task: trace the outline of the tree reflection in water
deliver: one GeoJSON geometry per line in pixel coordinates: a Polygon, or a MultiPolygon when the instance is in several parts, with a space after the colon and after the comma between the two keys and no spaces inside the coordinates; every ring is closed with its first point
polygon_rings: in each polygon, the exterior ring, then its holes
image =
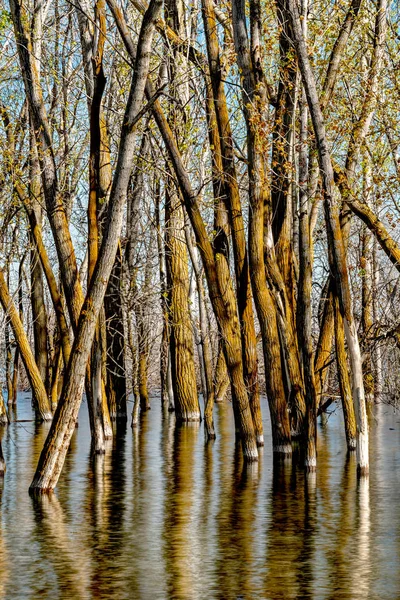
{"type": "MultiPolygon", "coordinates": [[[[332,416],[326,426],[318,431],[318,474],[306,477],[295,454],[292,459],[273,464],[269,438],[258,464],[246,466],[235,440],[232,410],[228,402],[215,407],[216,441],[206,443],[202,425],[176,426],[174,414],[163,413],[155,398],[151,410],[142,415],[137,428],[113,439],[104,456],[90,457],[88,421],[83,407],[57,493],[32,500],[26,493],[47,428],[30,423],[13,423],[3,434],[3,446],[8,468],[1,490],[0,598],[39,597],[43,598],[150,599],[271,599],[312,598],[338,599],[398,598],[400,582],[397,570],[400,512],[396,488],[400,473],[396,434],[388,435],[397,417],[381,413],[379,423],[371,422],[371,478],[357,481],[352,457],[346,455],[340,412],[332,416]]],[[[29,399],[22,398],[19,404],[20,419],[30,415],[29,399]]],[[[265,432],[270,430],[266,419],[265,432]]]]}

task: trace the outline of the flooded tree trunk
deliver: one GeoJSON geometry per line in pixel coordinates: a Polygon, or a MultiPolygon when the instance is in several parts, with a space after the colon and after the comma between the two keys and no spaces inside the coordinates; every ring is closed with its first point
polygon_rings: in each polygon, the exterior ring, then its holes
{"type": "MultiPolygon", "coordinates": [[[[102,98],[106,82],[103,67],[103,54],[106,32],[105,9],[105,2],[97,2],[95,10],[95,21],[99,32],[93,48],[93,95],[90,105],[90,148],[89,171],[89,197],[87,213],[88,225],[88,260],[87,279],[89,288],[93,277],[99,253],[100,231],[98,216],[98,212],[102,198],[100,174],[101,134],[101,127],[100,118],[102,98]]],[[[86,380],[86,388],[90,422],[92,434],[92,447],[95,453],[101,454],[105,452],[105,436],[104,425],[110,417],[106,398],[102,397],[104,387],[102,381],[103,375],[102,362],[101,323],[100,318],[97,324],[90,356],[90,365],[87,369],[86,380]]]]}
{"type": "Polygon", "coordinates": [[[338,288],[338,293],[352,368],[353,386],[353,395],[357,424],[357,464],[358,472],[362,475],[367,475],[369,467],[368,426],[362,370],[362,361],[356,326],[353,315],[351,294],[337,205],[337,193],[334,187],[334,174],[326,136],[324,122],[320,106],[313,72],[310,65],[306,44],[302,33],[300,18],[294,0],[288,0],[288,17],[292,22],[294,43],[299,61],[300,69],[317,142],[322,180],[325,196],[324,201],[331,267],[334,273],[338,288]]]}
{"type": "Polygon", "coordinates": [[[168,380],[169,349],[170,335],[169,317],[168,312],[166,271],[164,251],[165,245],[164,233],[160,221],[160,204],[161,200],[160,183],[159,177],[155,184],[155,196],[156,206],[155,217],[157,236],[157,243],[159,267],[160,293],[160,298],[162,317],[162,336],[160,346],[160,371],[161,393],[161,402],[163,409],[173,406],[173,397],[170,397],[169,391],[168,380]]]}
{"type": "Polygon", "coordinates": [[[70,361],[67,370],[63,391],[30,488],[32,492],[52,491],[57,484],[74,429],[81,402],[87,362],[89,357],[101,308],[118,247],[118,243],[121,232],[128,187],[131,176],[136,137],[136,120],[142,105],[150,60],[150,53],[155,25],[161,13],[161,1],[152,0],[142,22],[130,92],[122,127],[118,157],[109,204],[109,212],[98,259],[83,308],[76,335],[70,361]]]}
{"type": "MultiPolygon", "coordinates": [[[[237,408],[237,425],[240,431],[242,447],[245,460],[249,462],[258,460],[258,455],[251,413],[249,406],[241,361],[241,340],[238,336],[238,322],[236,318],[236,303],[230,279],[222,278],[222,274],[219,268],[222,261],[217,259],[222,257],[215,254],[199,209],[198,201],[185,168],[173,134],[160,104],[157,99],[152,102],[153,114],[168,152],[172,164],[182,193],[184,204],[194,230],[198,247],[201,255],[207,281],[210,298],[223,342],[224,353],[231,383],[233,405],[237,408]]],[[[134,47],[125,21],[122,14],[113,9],[113,14],[126,48],[131,57],[134,57],[134,47]]],[[[154,96],[153,87],[149,79],[146,84],[146,97],[151,100],[154,96]]],[[[111,8],[113,2],[108,2],[111,8]]]]}
{"type": "Polygon", "coordinates": [[[185,233],[187,245],[195,277],[198,298],[200,333],[200,342],[202,350],[201,356],[202,364],[203,393],[204,397],[204,423],[206,434],[208,439],[214,439],[216,437],[213,420],[214,391],[213,384],[213,373],[212,354],[205,303],[205,294],[202,276],[202,270],[199,263],[197,252],[192,239],[192,232],[189,224],[185,224],[185,233]]]}
{"type": "Polygon", "coordinates": [[[121,422],[127,422],[126,389],[125,352],[125,338],[122,299],[121,281],[122,277],[122,255],[121,246],[119,245],[115,262],[111,274],[104,302],[106,325],[106,341],[107,345],[106,350],[107,358],[106,362],[107,370],[107,377],[106,392],[109,407],[115,406],[115,418],[121,422]]]}
{"type": "MultiPolygon", "coordinates": [[[[189,293],[188,255],[185,241],[183,209],[180,198],[173,183],[167,181],[165,205],[166,250],[165,254],[168,286],[170,325],[170,354],[175,411],[178,421],[201,421],[195,369],[193,339],[188,301],[189,293]]],[[[185,131],[184,117],[178,106],[187,103],[189,96],[189,88],[183,75],[187,66],[187,60],[177,51],[169,65],[169,91],[177,104],[170,107],[169,114],[169,122],[178,145],[182,144],[185,131]]],[[[185,35],[186,20],[185,7],[181,0],[169,0],[165,6],[166,22],[180,35],[185,35]]]]}
{"type": "MultiPolygon", "coordinates": [[[[307,185],[308,177],[308,166],[307,161],[308,149],[307,145],[308,127],[308,118],[307,101],[304,90],[302,90],[300,108],[300,136],[299,159],[299,279],[297,306],[297,323],[299,343],[303,365],[306,404],[305,451],[305,467],[308,472],[314,472],[317,466],[316,439],[317,399],[314,377],[312,331],[312,308],[311,304],[312,286],[312,266],[311,245],[309,221],[309,202],[307,185]]],[[[307,0],[302,0],[302,19],[303,34],[307,39],[307,21],[308,5],[307,0]]]]}
{"type": "MultiPolygon", "coordinates": [[[[256,83],[251,61],[249,41],[247,35],[244,3],[239,0],[233,3],[233,31],[238,65],[243,75],[243,83],[248,154],[249,192],[250,205],[249,210],[249,253],[251,269],[253,293],[262,335],[265,365],[267,394],[270,408],[273,445],[273,452],[280,454],[291,454],[290,428],[285,393],[283,384],[280,346],[274,302],[266,281],[264,257],[264,207],[266,199],[265,193],[264,166],[260,141],[256,132],[258,119],[262,118],[262,100],[256,93],[256,83]],[[249,100],[255,105],[250,108],[249,100]]],[[[259,48],[254,47],[253,51],[258,52],[259,48]]],[[[257,25],[253,23],[256,30],[257,25]]]]}

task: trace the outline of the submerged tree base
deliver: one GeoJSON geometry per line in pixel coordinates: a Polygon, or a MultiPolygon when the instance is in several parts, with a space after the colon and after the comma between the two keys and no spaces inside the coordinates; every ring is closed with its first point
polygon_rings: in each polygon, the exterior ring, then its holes
{"type": "Polygon", "coordinates": [[[360,478],[369,476],[369,468],[368,466],[364,466],[358,465],[357,468],[357,476],[360,478]]]}
{"type": "Polygon", "coordinates": [[[292,446],[289,444],[280,444],[282,445],[277,445],[273,446],[273,454],[276,456],[280,455],[285,456],[291,456],[292,454],[292,446]]]}
{"type": "Polygon", "coordinates": [[[313,458],[307,458],[305,459],[304,466],[306,473],[315,473],[317,469],[317,460],[314,456],[313,458]]]}
{"type": "Polygon", "coordinates": [[[177,413],[176,418],[178,423],[197,422],[201,422],[202,420],[201,413],[196,411],[192,411],[194,412],[189,412],[183,415],[178,415],[177,413]]]}

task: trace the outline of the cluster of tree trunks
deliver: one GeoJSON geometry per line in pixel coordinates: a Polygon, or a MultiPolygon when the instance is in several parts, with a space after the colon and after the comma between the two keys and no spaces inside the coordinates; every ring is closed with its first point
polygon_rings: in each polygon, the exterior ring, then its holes
{"type": "MultiPolygon", "coordinates": [[[[314,62],[310,57],[307,0],[277,0],[274,13],[278,28],[277,83],[271,86],[266,68],[265,7],[257,0],[250,0],[248,14],[245,0],[233,0],[229,17],[211,0],[202,0],[199,10],[204,54],[198,50],[196,21],[181,0],[151,0],[147,7],[138,0],[132,3],[143,19],[136,39],[117,0],[78,1],[73,7],[79,33],[87,113],[87,255],[79,270],[72,230],[71,175],[56,153],[52,108],[45,96],[42,73],[43,29],[51,3],[10,1],[11,17],[26,101],[17,126],[12,123],[8,106],[0,106],[7,142],[5,154],[6,175],[29,230],[29,252],[20,259],[17,305],[10,291],[10,261],[0,271],[0,301],[7,318],[5,325],[7,405],[15,405],[20,360],[29,379],[36,418],[52,422],[31,487],[33,493],[53,490],[61,473],[85,390],[90,419],[93,453],[104,453],[106,441],[127,424],[127,389],[133,392],[132,427],[138,423],[139,413],[150,409],[149,390],[154,348],[158,347],[161,406],[181,423],[202,421],[199,387],[204,399],[204,426],[207,439],[216,438],[212,408],[230,392],[236,431],[246,461],[258,461],[258,447],[264,445],[258,348],[261,339],[266,394],[270,416],[274,456],[286,457],[299,445],[307,472],[317,470],[317,417],[333,400],[324,400],[329,373],[334,370],[340,392],[348,451],[356,450],[359,475],[366,476],[369,468],[367,407],[381,388],[373,354],[376,319],[372,292],[376,283],[374,248],[378,243],[395,267],[400,271],[400,247],[376,213],[372,193],[374,182],[367,141],[376,110],[387,30],[388,0],[376,0],[364,73],[365,85],[358,115],[353,117],[343,166],[338,166],[327,126],[327,109],[334,100],[345,52],[363,6],[361,0],[351,0],[326,63],[326,73],[319,90],[314,62]],[[131,80],[121,123],[115,123],[106,101],[123,75],[116,68],[106,80],[106,48],[111,36],[131,80]],[[356,318],[349,269],[349,242],[353,215],[362,221],[361,266],[363,271],[360,327],[356,318]],[[325,281],[314,273],[315,231],[322,206],[329,270],[325,281]],[[202,83],[200,110],[205,126],[204,151],[196,141],[190,107],[197,93],[195,80],[202,83]],[[23,319],[24,260],[28,259],[33,347],[23,319]],[[157,344],[153,330],[154,261],[159,282],[158,307],[161,322],[157,344]],[[240,92],[233,111],[228,92],[229,68],[235,67],[240,92]],[[48,221],[57,255],[57,271],[45,248],[44,227],[48,221]],[[238,146],[234,111],[240,112],[246,137],[243,149],[238,146]],[[313,315],[313,284],[318,276],[322,291],[318,315],[313,315]],[[28,156],[24,168],[17,165],[22,156],[24,122],[29,127],[28,156]],[[199,174],[193,175],[194,156],[201,154],[199,174]],[[146,212],[150,231],[140,229],[146,212]],[[24,184],[23,168],[28,171],[29,186],[24,184]],[[49,313],[54,314],[54,327],[49,326],[49,313]],[[317,318],[320,332],[314,344],[317,318]],[[361,172],[363,187],[356,183],[361,172]]],[[[8,422],[7,407],[0,394],[0,425],[8,422]]],[[[400,325],[390,333],[400,348],[400,325]]],[[[0,472],[5,469],[0,445],[0,472]]]]}

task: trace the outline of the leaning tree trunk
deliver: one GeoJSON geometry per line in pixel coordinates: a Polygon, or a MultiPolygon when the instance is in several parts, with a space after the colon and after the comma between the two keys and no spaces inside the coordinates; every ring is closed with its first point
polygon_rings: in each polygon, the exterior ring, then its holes
{"type": "Polygon", "coordinates": [[[151,0],[142,23],[128,101],[122,127],[118,157],[109,204],[109,211],[99,256],[82,311],[66,375],[63,391],[30,488],[32,492],[41,492],[53,490],[58,481],[74,429],[81,402],[85,378],[86,367],[107,285],[115,259],[121,232],[125,205],[135,149],[136,133],[136,121],[142,105],[145,86],[149,68],[150,54],[155,24],[161,13],[161,0],[151,0]]]}
{"type": "Polygon", "coordinates": [[[39,415],[44,421],[48,421],[52,419],[52,415],[49,401],[45,387],[30,347],[29,341],[26,334],[17,309],[9,293],[7,285],[4,276],[3,272],[0,268],[0,301],[6,314],[8,314],[15,338],[20,350],[22,360],[31,386],[33,397],[37,406],[39,415]]]}

